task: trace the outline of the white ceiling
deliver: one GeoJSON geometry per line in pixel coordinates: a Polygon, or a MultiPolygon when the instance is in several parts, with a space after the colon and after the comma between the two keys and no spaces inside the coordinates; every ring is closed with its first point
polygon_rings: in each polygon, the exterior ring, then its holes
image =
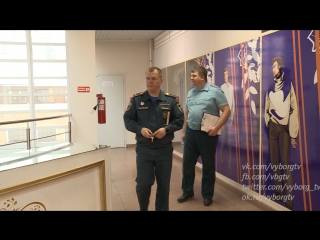
{"type": "Polygon", "coordinates": [[[149,40],[153,39],[158,36],[163,32],[166,30],[95,30],[95,39],[98,40],[149,40]]]}

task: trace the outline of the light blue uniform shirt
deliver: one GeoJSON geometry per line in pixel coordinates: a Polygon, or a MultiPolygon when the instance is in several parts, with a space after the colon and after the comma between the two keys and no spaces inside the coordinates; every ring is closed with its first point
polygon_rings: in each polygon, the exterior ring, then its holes
{"type": "Polygon", "coordinates": [[[201,130],[201,122],[204,112],[217,116],[220,116],[220,112],[219,107],[228,104],[227,98],[222,90],[218,87],[212,86],[207,82],[203,88],[199,90],[195,87],[188,91],[187,99],[186,104],[186,108],[189,112],[187,121],[190,128],[194,130],[201,130]]]}

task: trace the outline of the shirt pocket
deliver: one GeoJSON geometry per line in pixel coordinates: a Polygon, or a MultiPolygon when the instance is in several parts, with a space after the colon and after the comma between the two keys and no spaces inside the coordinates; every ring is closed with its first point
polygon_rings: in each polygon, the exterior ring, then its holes
{"type": "Polygon", "coordinates": [[[205,105],[209,104],[212,100],[214,98],[210,97],[201,97],[203,98],[199,98],[195,101],[195,105],[205,105]]]}
{"type": "Polygon", "coordinates": [[[137,107],[137,114],[138,118],[142,120],[144,122],[150,121],[149,120],[149,107],[147,106],[141,106],[137,107]]]}

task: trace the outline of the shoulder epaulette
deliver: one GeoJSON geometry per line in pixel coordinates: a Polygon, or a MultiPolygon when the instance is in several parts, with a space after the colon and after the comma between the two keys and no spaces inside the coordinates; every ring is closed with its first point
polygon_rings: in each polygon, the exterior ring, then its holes
{"type": "Polygon", "coordinates": [[[217,85],[211,84],[210,84],[212,87],[219,88],[217,85]]]}
{"type": "Polygon", "coordinates": [[[220,88],[220,89],[222,88],[216,85],[212,85],[214,84],[210,85],[215,88],[220,88]]]}
{"type": "Polygon", "coordinates": [[[168,93],[164,93],[165,96],[168,96],[176,99],[176,102],[179,103],[179,96],[173,95],[175,94],[168,93]]]}
{"type": "Polygon", "coordinates": [[[136,97],[144,94],[144,92],[141,92],[134,94],[133,97],[136,97]]]}
{"type": "Polygon", "coordinates": [[[165,93],[164,92],[165,96],[169,96],[175,98],[176,98],[176,95],[169,93],[165,93]]]}

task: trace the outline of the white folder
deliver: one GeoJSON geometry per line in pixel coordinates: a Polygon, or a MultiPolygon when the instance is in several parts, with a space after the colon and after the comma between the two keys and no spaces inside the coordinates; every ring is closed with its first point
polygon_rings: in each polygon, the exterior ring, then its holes
{"type": "MultiPolygon", "coordinates": [[[[201,131],[208,132],[209,128],[214,127],[217,123],[220,117],[206,113],[204,113],[202,118],[201,125],[201,131]]],[[[221,135],[221,134],[223,127],[221,127],[218,131],[217,135],[221,135]]]]}

